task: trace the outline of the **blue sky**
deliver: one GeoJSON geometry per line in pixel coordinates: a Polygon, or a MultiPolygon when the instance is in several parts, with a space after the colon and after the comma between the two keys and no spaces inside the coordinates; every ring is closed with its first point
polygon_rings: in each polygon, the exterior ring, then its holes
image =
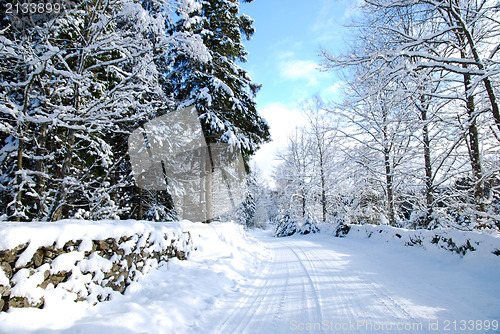
{"type": "Polygon", "coordinates": [[[338,98],[340,83],[335,74],[317,71],[320,62],[319,51],[321,47],[331,50],[342,48],[344,31],[343,25],[349,15],[349,4],[354,1],[338,0],[256,0],[249,4],[241,4],[240,11],[254,18],[256,31],[252,40],[244,43],[249,54],[247,63],[240,65],[248,70],[253,80],[263,86],[257,97],[258,110],[271,126],[272,143],[264,145],[254,158],[257,165],[263,172],[265,177],[270,177],[273,166],[277,164],[275,157],[276,152],[285,148],[287,143],[287,135],[297,127],[304,123],[299,106],[300,102],[314,95],[319,95],[327,99],[338,98]]]}

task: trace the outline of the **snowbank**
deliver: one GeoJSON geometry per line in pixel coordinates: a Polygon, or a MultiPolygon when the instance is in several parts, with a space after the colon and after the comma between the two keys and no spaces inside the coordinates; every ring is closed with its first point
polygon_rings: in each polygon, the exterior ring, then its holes
{"type": "Polygon", "coordinates": [[[365,238],[372,238],[382,240],[387,242],[394,241],[400,242],[407,246],[420,246],[426,249],[439,248],[447,250],[458,254],[461,256],[472,253],[476,255],[492,258],[500,259],[500,235],[483,232],[469,231],[461,231],[453,229],[417,230],[412,230],[394,227],[386,225],[373,225],[369,224],[361,225],[343,225],[337,226],[324,224],[321,229],[324,232],[340,237],[365,238]]]}

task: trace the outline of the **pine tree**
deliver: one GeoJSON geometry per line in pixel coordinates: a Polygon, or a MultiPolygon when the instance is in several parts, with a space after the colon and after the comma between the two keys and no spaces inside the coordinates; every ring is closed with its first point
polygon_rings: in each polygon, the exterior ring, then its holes
{"type": "Polygon", "coordinates": [[[247,171],[249,157],[258,149],[259,145],[270,139],[268,124],[259,115],[256,108],[255,96],[261,86],[253,83],[247,72],[235,63],[245,61],[246,52],[242,43],[243,34],[249,39],[254,32],[252,21],[248,16],[239,14],[239,0],[185,0],[180,3],[177,12],[181,18],[170,31],[171,34],[200,35],[209,53],[208,61],[199,60],[189,54],[188,48],[181,44],[172,52],[168,62],[168,69],[163,84],[166,93],[178,103],[178,109],[193,105],[197,108],[208,150],[208,156],[202,172],[206,175],[204,188],[207,195],[202,200],[206,202],[207,222],[210,222],[212,201],[211,197],[212,177],[214,170],[211,148],[217,143],[224,143],[242,151],[247,171]]]}
{"type": "Polygon", "coordinates": [[[246,195],[244,202],[242,203],[241,218],[242,223],[246,226],[250,228],[254,228],[255,227],[255,223],[254,219],[256,210],[256,204],[255,199],[249,191],[246,195]]]}
{"type": "Polygon", "coordinates": [[[320,231],[318,227],[318,219],[309,213],[306,213],[303,224],[302,225],[299,233],[305,235],[312,233],[312,234],[317,233],[320,231]]]}
{"type": "Polygon", "coordinates": [[[278,218],[278,223],[275,229],[274,235],[277,237],[283,237],[290,236],[294,234],[299,230],[297,222],[293,219],[288,211],[285,212],[285,213],[278,218]]]}

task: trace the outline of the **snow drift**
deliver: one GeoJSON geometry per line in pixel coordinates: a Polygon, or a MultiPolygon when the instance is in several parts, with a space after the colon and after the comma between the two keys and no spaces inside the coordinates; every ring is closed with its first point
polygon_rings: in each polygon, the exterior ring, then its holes
{"type": "Polygon", "coordinates": [[[496,233],[491,233],[471,231],[462,231],[454,229],[442,229],[428,230],[424,229],[412,230],[384,225],[378,225],[364,224],[366,225],[341,224],[336,226],[329,224],[325,224],[321,227],[323,232],[332,234],[338,237],[369,238],[374,238],[382,240],[402,243],[406,246],[420,246],[426,249],[439,248],[444,249],[463,256],[469,253],[473,252],[478,255],[500,259],[500,234],[496,233]]]}

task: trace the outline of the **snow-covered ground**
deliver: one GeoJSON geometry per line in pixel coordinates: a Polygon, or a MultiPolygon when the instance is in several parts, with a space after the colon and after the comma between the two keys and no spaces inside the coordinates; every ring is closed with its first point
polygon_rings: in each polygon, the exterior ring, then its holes
{"type": "MultiPolygon", "coordinates": [[[[246,274],[250,274],[261,262],[256,254],[265,253],[264,249],[256,240],[247,238],[241,226],[230,223],[196,224],[184,222],[183,228],[190,231],[193,243],[197,250],[192,252],[187,262],[173,259],[156,270],[151,270],[137,282],[133,282],[127,289],[124,296],[117,293],[111,295],[111,301],[93,305],[86,302],[75,303],[71,300],[55,302],[56,295],[46,302],[44,309],[25,308],[21,309],[11,309],[6,313],[0,313],[0,333],[178,333],[182,333],[188,330],[194,320],[200,317],[201,313],[213,307],[221,299],[233,294],[246,274]]],[[[114,231],[108,231],[105,237],[112,235],[114,231]]]]}
{"type": "Polygon", "coordinates": [[[259,238],[271,253],[260,272],[244,283],[240,294],[231,296],[219,309],[205,315],[190,332],[197,333],[278,333],[305,332],[369,333],[373,332],[446,333],[499,333],[500,310],[499,263],[492,257],[473,256],[463,258],[442,249],[426,250],[383,241],[369,239],[333,238],[326,234],[278,238],[262,235],[259,238]]]}
{"type": "Polygon", "coordinates": [[[232,224],[204,225],[194,241],[198,248],[187,261],[172,260],[168,264],[150,272],[141,281],[132,283],[124,296],[114,295],[112,300],[93,306],[83,302],[53,304],[43,309],[16,309],[0,314],[0,332],[13,333],[257,333],[320,332],[345,333],[407,332],[412,333],[499,333],[500,309],[500,267],[498,259],[477,254],[463,257],[441,249],[425,249],[417,247],[406,247],[398,243],[366,238],[334,238],[327,234],[273,238],[270,231],[254,231],[247,237],[232,224]]]}

